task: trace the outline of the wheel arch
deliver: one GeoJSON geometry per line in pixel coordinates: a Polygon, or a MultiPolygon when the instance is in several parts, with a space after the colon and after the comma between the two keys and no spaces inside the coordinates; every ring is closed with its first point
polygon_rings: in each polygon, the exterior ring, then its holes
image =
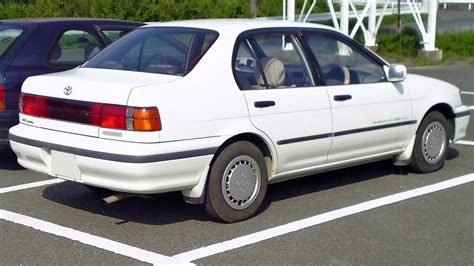
{"type": "MultiPolygon", "coordinates": [[[[448,130],[447,128],[448,134],[448,139],[451,140],[454,138],[455,132],[455,115],[453,109],[449,104],[445,103],[439,103],[434,105],[426,111],[422,121],[430,112],[437,111],[444,115],[448,122],[448,130]]],[[[420,124],[421,126],[421,122],[420,120],[420,124]]],[[[417,130],[418,131],[419,127],[417,130]]]]}
{"type": "Polygon", "coordinates": [[[452,108],[449,104],[445,103],[437,103],[429,108],[424,114],[422,118],[419,122],[414,135],[411,139],[408,145],[403,153],[394,158],[394,165],[405,166],[411,163],[412,157],[412,153],[414,148],[416,135],[418,132],[422,122],[428,114],[434,111],[440,112],[447,119],[448,123],[448,139],[450,140],[454,138],[455,130],[455,117],[454,112],[452,108]]]}
{"type": "Polygon", "coordinates": [[[240,141],[247,141],[255,145],[262,153],[267,167],[268,179],[270,179],[273,173],[273,168],[276,161],[276,151],[272,150],[269,142],[265,140],[265,138],[255,133],[247,132],[245,133],[240,133],[229,138],[221,144],[215,153],[209,164],[203,172],[200,178],[199,182],[194,188],[187,190],[183,190],[182,193],[185,202],[193,204],[200,204],[204,203],[204,199],[206,194],[206,185],[208,181],[209,175],[209,170],[212,166],[219,155],[225,148],[233,143],[240,141]]]}
{"type": "Polygon", "coordinates": [[[255,145],[262,153],[264,157],[267,168],[268,178],[269,180],[273,173],[273,165],[276,160],[276,156],[272,150],[268,142],[262,137],[254,133],[246,132],[248,133],[241,133],[233,136],[226,140],[218,149],[215,153],[209,165],[212,166],[214,162],[221,152],[228,146],[233,143],[240,141],[247,141],[255,145]]]}

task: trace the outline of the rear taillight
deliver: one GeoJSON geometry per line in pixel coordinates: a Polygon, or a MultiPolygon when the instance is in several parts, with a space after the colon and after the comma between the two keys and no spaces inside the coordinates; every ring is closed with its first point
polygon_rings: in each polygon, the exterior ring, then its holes
{"type": "Polygon", "coordinates": [[[109,128],[140,131],[157,131],[161,130],[161,123],[157,107],[131,107],[127,106],[86,102],[60,99],[21,93],[19,101],[19,108],[21,113],[34,116],[75,122],[109,128]]]}
{"type": "Polygon", "coordinates": [[[5,109],[4,94],[4,85],[2,84],[0,84],[0,110],[1,110],[5,109]]]}
{"type": "Polygon", "coordinates": [[[100,116],[100,122],[99,126],[108,128],[123,129],[127,129],[127,123],[126,118],[127,108],[126,106],[114,105],[110,105],[104,104],[101,109],[100,116]]]}
{"type": "Polygon", "coordinates": [[[159,114],[157,108],[153,107],[129,107],[129,118],[131,112],[131,116],[132,120],[128,119],[131,123],[126,126],[133,127],[134,130],[141,131],[157,131],[161,130],[161,126],[159,114]]]}

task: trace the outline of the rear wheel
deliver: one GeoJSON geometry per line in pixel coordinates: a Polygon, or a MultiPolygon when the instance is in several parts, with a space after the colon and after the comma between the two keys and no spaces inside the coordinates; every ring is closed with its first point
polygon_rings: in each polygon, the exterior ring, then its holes
{"type": "Polygon", "coordinates": [[[261,205],[265,196],[266,192],[268,176],[267,169],[264,158],[260,150],[252,143],[245,141],[240,141],[232,144],[226,147],[217,157],[210,170],[205,203],[205,208],[208,214],[214,219],[225,222],[235,222],[247,219],[255,214],[261,205]]]}
{"type": "Polygon", "coordinates": [[[423,120],[417,132],[414,149],[412,155],[411,168],[418,172],[426,173],[435,171],[440,169],[443,167],[447,154],[449,143],[447,130],[448,126],[448,123],[444,115],[437,111],[434,111],[427,114],[423,120]]]}

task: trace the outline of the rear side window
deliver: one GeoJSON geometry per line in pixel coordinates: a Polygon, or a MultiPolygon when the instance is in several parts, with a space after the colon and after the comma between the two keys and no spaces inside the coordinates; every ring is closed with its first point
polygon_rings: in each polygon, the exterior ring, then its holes
{"type": "Polygon", "coordinates": [[[305,58],[297,40],[292,34],[272,34],[253,35],[241,40],[234,63],[234,74],[241,90],[268,89],[289,88],[312,87],[314,83],[312,78],[305,58]]]}
{"type": "Polygon", "coordinates": [[[120,38],[122,37],[130,31],[127,30],[101,30],[101,32],[105,35],[109,42],[114,42],[120,38]]]}
{"type": "Polygon", "coordinates": [[[133,31],[122,39],[113,44],[96,57],[91,60],[82,67],[95,68],[113,69],[184,76],[191,71],[214,42],[218,36],[216,32],[208,30],[184,28],[144,28],[133,31]]]}
{"type": "Polygon", "coordinates": [[[6,25],[0,25],[0,58],[1,58],[14,43],[20,36],[23,32],[23,30],[19,28],[13,27],[6,25]]]}
{"type": "Polygon", "coordinates": [[[49,63],[57,65],[77,65],[81,64],[89,59],[99,52],[103,48],[101,44],[97,38],[89,32],[78,30],[70,30],[63,33],[61,37],[55,42],[49,56],[49,63]]]}

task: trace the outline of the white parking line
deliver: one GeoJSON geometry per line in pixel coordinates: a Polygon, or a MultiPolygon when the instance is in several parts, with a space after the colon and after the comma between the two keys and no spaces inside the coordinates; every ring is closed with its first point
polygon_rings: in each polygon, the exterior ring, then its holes
{"type": "Polygon", "coordinates": [[[57,178],[58,179],[54,179],[36,182],[30,183],[14,186],[2,188],[0,188],[0,194],[21,190],[38,187],[54,184],[64,182],[65,180],[57,178]]]}
{"type": "Polygon", "coordinates": [[[172,257],[188,261],[192,261],[213,255],[245,246],[293,232],[306,228],[341,218],[347,216],[359,213],[412,198],[442,190],[474,181],[474,173],[470,174],[427,186],[399,193],[347,207],[318,215],[265,230],[219,243],[178,254],[172,257]]]}
{"type": "Polygon", "coordinates": [[[467,145],[474,146],[474,141],[458,140],[460,141],[456,141],[455,144],[467,145]]]}
{"type": "Polygon", "coordinates": [[[23,225],[37,230],[55,235],[73,240],[105,250],[141,261],[153,264],[190,264],[189,262],[155,253],[107,239],[79,231],[27,216],[0,209],[0,219],[23,225]]]}
{"type": "Polygon", "coordinates": [[[474,95],[474,92],[466,91],[462,91],[459,93],[463,94],[468,95],[474,95]]]}

